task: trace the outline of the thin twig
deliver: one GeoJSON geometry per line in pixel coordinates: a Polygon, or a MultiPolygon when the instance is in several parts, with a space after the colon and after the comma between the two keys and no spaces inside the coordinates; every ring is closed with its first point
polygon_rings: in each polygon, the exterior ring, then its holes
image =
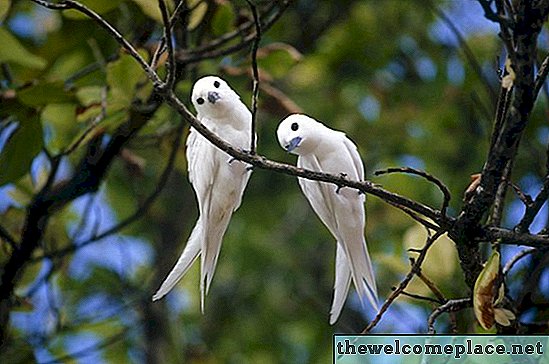
{"type": "Polygon", "coordinates": [[[168,160],[164,169],[159,179],[155,189],[140,205],[133,214],[106,230],[98,234],[95,234],[90,238],[76,245],[72,245],[65,248],[36,257],[31,259],[32,262],[40,261],[45,258],[57,258],[72,253],[85,246],[98,241],[118,232],[125,227],[141,218],[148,210],[163,190],[174,167],[177,154],[181,141],[181,137],[185,124],[181,123],[178,128],[168,160]]]}
{"type": "Polygon", "coordinates": [[[362,332],[363,335],[371,331],[379,322],[385,313],[393,302],[406,288],[412,279],[420,270],[429,249],[444,233],[443,231],[439,231],[427,239],[426,243],[423,248],[421,253],[415,261],[406,277],[401,281],[398,287],[391,293],[382,306],[373,320],[369,324],[362,332]]]}
{"type": "Polygon", "coordinates": [[[534,96],[533,94],[534,99],[536,99],[539,92],[545,83],[546,80],[549,73],[549,55],[547,55],[543,61],[540,67],[539,67],[534,86],[534,96]]]}
{"type": "Polygon", "coordinates": [[[502,16],[502,15],[495,12],[493,10],[490,5],[492,1],[493,0],[478,0],[479,3],[482,7],[484,11],[484,16],[489,20],[499,23],[501,27],[510,28],[512,27],[512,23],[506,18],[502,16]]]}
{"type": "Polygon", "coordinates": [[[173,88],[175,81],[176,65],[174,48],[173,44],[172,29],[172,25],[169,16],[167,8],[164,0],[158,0],[158,5],[162,15],[162,19],[164,24],[164,34],[165,42],[167,45],[168,55],[167,72],[166,81],[164,87],[171,89],[173,88]]]}
{"type": "MultiPolygon", "coordinates": [[[[419,294],[410,293],[406,291],[402,291],[401,294],[401,295],[405,296],[419,300],[425,301],[433,303],[441,304],[444,303],[438,300],[438,299],[426,296],[418,295],[419,294]]],[[[395,290],[396,288],[397,287],[392,287],[392,290],[395,290]]]]}
{"type": "Polygon", "coordinates": [[[505,265],[502,271],[503,276],[507,275],[517,262],[523,258],[529,255],[539,251],[538,249],[534,248],[527,248],[522,250],[511,258],[505,265]]]}
{"type": "Polygon", "coordinates": [[[449,189],[447,187],[442,181],[428,173],[427,172],[408,167],[395,167],[384,170],[375,171],[374,174],[377,176],[385,174],[396,173],[403,173],[416,175],[420,176],[433,183],[437,186],[442,193],[444,198],[442,203],[441,212],[444,217],[446,214],[447,210],[451,196],[449,189]]]}
{"type": "Polygon", "coordinates": [[[426,285],[437,298],[439,303],[442,303],[447,301],[447,300],[440,290],[433,281],[428,278],[423,272],[424,271],[420,271],[416,273],[416,274],[421,281],[426,285]]]}
{"type": "Polygon", "coordinates": [[[434,326],[437,318],[444,313],[456,312],[464,309],[471,306],[472,302],[471,298],[465,298],[461,299],[456,299],[450,300],[435,309],[431,314],[428,319],[428,334],[435,334],[436,331],[434,326]]]}
{"type": "Polygon", "coordinates": [[[546,202],[549,197],[549,175],[547,175],[544,180],[543,186],[533,202],[528,205],[526,205],[526,209],[522,218],[518,225],[516,226],[516,230],[520,232],[527,232],[534,219],[538,214],[541,209],[546,202]]]}
{"type": "MultiPolygon", "coordinates": [[[[180,52],[176,55],[178,61],[184,64],[189,64],[196,63],[201,61],[225,56],[234,53],[243,49],[250,45],[255,39],[255,32],[246,36],[238,43],[226,48],[215,48],[210,51],[201,51],[197,53],[184,51],[180,52]]],[[[277,12],[264,22],[262,24],[262,29],[263,33],[273,25],[281,17],[284,12],[294,0],[289,0],[281,2],[277,12]]]]}
{"type": "Polygon", "coordinates": [[[464,37],[460,31],[449,16],[441,9],[433,3],[429,2],[429,4],[432,10],[450,29],[453,33],[464,52],[465,55],[469,63],[475,72],[482,82],[492,102],[496,101],[496,96],[490,82],[484,74],[481,66],[476,57],[467,43],[464,37]]]}
{"type": "MultiPolygon", "coordinates": [[[[166,48],[166,30],[164,34],[160,40],[155,52],[154,53],[150,65],[152,69],[156,69],[160,56],[165,52],[166,48]]],[[[189,11],[186,5],[188,3],[185,1],[180,1],[177,6],[169,20],[169,27],[170,33],[174,26],[175,21],[179,15],[183,11],[189,11]]]]}
{"type": "Polygon", "coordinates": [[[257,53],[261,39],[261,28],[260,19],[257,8],[251,0],[246,0],[252,12],[253,17],[255,25],[256,32],[254,41],[252,44],[252,49],[251,56],[252,60],[253,82],[252,107],[251,137],[251,141],[250,150],[251,154],[255,154],[256,142],[256,131],[257,109],[257,103],[259,91],[259,74],[257,60],[257,53]]]}

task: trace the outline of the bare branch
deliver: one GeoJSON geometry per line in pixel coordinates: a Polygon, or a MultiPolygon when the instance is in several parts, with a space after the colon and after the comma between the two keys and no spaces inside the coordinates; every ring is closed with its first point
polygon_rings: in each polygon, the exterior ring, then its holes
{"type": "Polygon", "coordinates": [[[476,57],[468,45],[460,31],[449,16],[441,9],[432,3],[430,1],[429,4],[432,10],[448,27],[454,34],[457,39],[459,44],[463,50],[466,58],[476,74],[482,82],[483,85],[492,102],[496,101],[496,96],[490,82],[484,73],[481,66],[476,57]]]}
{"type": "Polygon", "coordinates": [[[545,248],[549,247],[549,235],[542,235],[540,234],[534,235],[526,233],[522,233],[496,227],[488,227],[479,233],[478,241],[496,241],[497,239],[501,239],[500,243],[510,245],[520,245],[541,248],[545,248]]]}
{"type": "MultiPolygon", "coordinates": [[[[176,55],[177,60],[181,63],[186,64],[196,63],[201,61],[225,56],[241,50],[247,47],[254,42],[257,34],[253,33],[243,38],[241,42],[226,48],[218,48],[214,46],[212,50],[206,51],[197,49],[191,52],[185,51],[178,52],[176,55]]],[[[280,17],[286,9],[294,0],[287,0],[281,2],[278,10],[260,26],[263,32],[264,32],[270,28],[280,17]]]]}
{"type": "Polygon", "coordinates": [[[400,283],[398,287],[391,293],[382,306],[376,316],[369,324],[361,333],[365,334],[371,331],[379,322],[385,313],[396,298],[403,292],[416,274],[421,271],[421,266],[424,261],[428,251],[433,244],[438,240],[438,238],[444,234],[444,232],[440,231],[435,233],[435,234],[428,238],[421,252],[417,258],[414,262],[409,272],[406,276],[400,283]]]}
{"type": "MultiPolygon", "coordinates": [[[[174,85],[175,81],[176,64],[175,59],[175,54],[173,44],[172,29],[172,25],[169,16],[167,8],[164,0],[158,0],[158,5],[162,15],[162,19],[164,24],[164,38],[167,45],[168,55],[167,71],[168,71],[166,78],[165,87],[168,89],[172,89],[174,85]]],[[[183,3],[183,1],[179,4],[183,3]]]]}
{"type": "Polygon", "coordinates": [[[257,60],[257,53],[261,39],[261,26],[258,11],[256,7],[251,0],[246,0],[252,12],[253,17],[255,25],[256,33],[254,41],[252,45],[252,49],[251,56],[252,60],[253,82],[252,109],[251,137],[251,141],[250,150],[251,154],[255,154],[256,142],[256,131],[257,109],[257,103],[259,91],[259,76],[257,60]]]}
{"type": "Polygon", "coordinates": [[[472,302],[471,298],[464,298],[460,299],[456,299],[450,300],[445,303],[434,310],[431,314],[428,319],[428,334],[435,334],[436,331],[434,326],[437,318],[444,313],[456,312],[472,306],[472,302]]]}
{"type": "Polygon", "coordinates": [[[420,176],[433,183],[437,186],[442,193],[444,198],[441,209],[441,214],[445,217],[451,196],[450,192],[446,185],[442,181],[428,173],[427,172],[408,167],[395,167],[384,170],[375,171],[374,175],[378,176],[380,175],[394,173],[403,173],[416,175],[420,176]]]}
{"type": "Polygon", "coordinates": [[[506,264],[502,270],[502,273],[505,277],[509,272],[514,266],[518,261],[529,255],[539,251],[538,249],[534,248],[527,248],[522,250],[510,259],[506,264]]]}
{"type": "Polygon", "coordinates": [[[484,11],[484,15],[487,19],[500,24],[500,26],[506,28],[511,29],[513,25],[509,20],[500,14],[496,13],[490,6],[491,0],[478,0],[479,3],[482,7],[484,11]]]}
{"type": "MultiPolygon", "coordinates": [[[[421,301],[425,301],[433,303],[441,304],[445,302],[442,302],[437,299],[431,297],[419,295],[418,294],[410,293],[406,291],[402,291],[401,294],[401,295],[416,299],[421,301]]],[[[394,291],[395,289],[396,291],[396,287],[395,287],[390,288],[394,291]]]]}
{"type": "Polygon", "coordinates": [[[95,234],[90,238],[76,245],[72,245],[63,249],[48,253],[31,259],[31,262],[40,261],[45,258],[58,258],[74,252],[83,247],[117,233],[127,226],[140,219],[149,209],[156,200],[166,185],[174,167],[177,155],[181,143],[181,139],[185,124],[181,123],[178,127],[175,135],[171,151],[164,169],[158,181],[154,190],[140,205],[135,212],[123,220],[99,234],[95,234]]]}
{"type": "MultiPolygon", "coordinates": [[[[153,55],[152,59],[150,63],[152,69],[156,69],[158,61],[161,55],[165,52],[166,48],[166,39],[167,37],[166,32],[166,28],[164,33],[164,34],[161,38],[156,50],[153,55]]],[[[186,5],[188,3],[185,1],[180,1],[177,6],[169,20],[169,30],[171,34],[175,21],[181,12],[190,12],[186,5]]],[[[166,24],[163,18],[164,26],[166,27],[166,24]]]]}
{"type": "Polygon", "coordinates": [[[538,71],[535,82],[534,89],[534,97],[537,97],[546,80],[549,73],[549,55],[547,55],[538,70],[538,71]]]}

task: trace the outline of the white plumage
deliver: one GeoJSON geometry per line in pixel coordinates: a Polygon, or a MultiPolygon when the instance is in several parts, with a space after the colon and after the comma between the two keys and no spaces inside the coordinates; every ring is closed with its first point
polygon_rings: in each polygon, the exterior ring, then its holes
{"type": "MultiPolygon", "coordinates": [[[[297,178],[301,189],[318,216],[337,240],[334,294],[330,317],[330,324],[335,324],[341,312],[352,280],[362,303],[366,300],[377,310],[377,291],[375,278],[364,235],[365,217],[364,196],[354,189],[346,188],[338,189],[336,185],[301,178],[297,178]]],[[[343,174],[350,179],[360,181],[364,180],[364,167],[355,144],[342,132],[331,129],[306,115],[296,114],[289,116],[280,123],[277,131],[278,141],[283,148],[292,153],[298,155],[297,167],[338,175],[343,174]]]]}
{"type": "MultiPolygon", "coordinates": [[[[204,311],[204,299],[209,290],[219,254],[223,236],[227,229],[232,214],[240,205],[243,193],[251,173],[248,169],[249,165],[234,159],[216,147],[195,130],[192,127],[186,143],[187,147],[186,153],[188,164],[189,179],[195,191],[199,207],[199,217],[182,254],[174,267],[152,298],[158,300],[168,293],[188,270],[199,254],[201,258],[201,310],[204,311]]],[[[235,91],[221,78],[213,76],[207,76],[200,79],[194,84],[191,98],[197,112],[197,118],[210,130],[236,148],[246,149],[250,147],[251,127],[251,113],[235,91]]]]}

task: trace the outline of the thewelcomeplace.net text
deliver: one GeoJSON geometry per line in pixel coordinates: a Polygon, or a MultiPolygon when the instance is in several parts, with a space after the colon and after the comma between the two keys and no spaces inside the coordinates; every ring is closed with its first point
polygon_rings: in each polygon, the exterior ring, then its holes
{"type": "Polygon", "coordinates": [[[402,343],[400,339],[395,339],[393,343],[383,344],[354,344],[352,340],[346,339],[337,343],[335,349],[337,356],[356,355],[437,355],[453,356],[456,360],[466,355],[544,355],[544,349],[543,344],[539,341],[527,344],[512,344],[506,345],[502,343],[497,343],[475,344],[472,339],[467,339],[462,343],[434,344],[435,343],[412,344],[402,343]]]}

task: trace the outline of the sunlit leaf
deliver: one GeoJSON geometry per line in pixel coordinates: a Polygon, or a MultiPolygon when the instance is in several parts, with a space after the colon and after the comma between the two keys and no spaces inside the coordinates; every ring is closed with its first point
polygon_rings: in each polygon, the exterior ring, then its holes
{"type": "Polygon", "coordinates": [[[76,123],[76,104],[65,104],[53,103],[45,106],[41,114],[41,119],[44,125],[50,127],[52,134],[47,143],[49,149],[53,152],[58,152],[66,148],[71,140],[75,135],[78,129],[76,123]]]}
{"type": "Polygon", "coordinates": [[[143,0],[131,0],[134,2],[138,5],[145,15],[146,15],[151,18],[160,23],[162,23],[162,16],[157,1],[143,0]]]}
{"type": "Polygon", "coordinates": [[[43,69],[47,64],[46,60],[29,52],[5,27],[0,27],[0,62],[8,62],[17,64],[26,67],[36,69],[43,69]]]}
{"type": "Polygon", "coordinates": [[[145,77],[144,73],[138,63],[129,55],[122,55],[119,59],[111,63],[107,67],[107,81],[110,87],[111,103],[110,101],[111,106],[116,107],[115,105],[122,107],[126,107],[130,105],[134,97],[137,85],[146,78],[145,77]]]}
{"type": "Polygon", "coordinates": [[[0,186],[10,182],[14,182],[19,178],[29,172],[32,160],[40,151],[43,145],[42,133],[42,129],[39,117],[35,116],[27,120],[21,120],[19,126],[11,136],[7,144],[2,151],[0,155],[0,186]]]}
{"type": "Polygon", "coordinates": [[[202,21],[207,12],[208,7],[208,3],[203,1],[197,0],[187,0],[188,7],[193,9],[193,10],[190,16],[187,28],[189,30],[194,30],[202,21]]]}
{"type": "Polygon", "coordinates": [[[0,0],[0,22],[3,22],[5,17],[9,11],[10,9],[11,4],[11,0],[0,0]]]}
{"type": "Polygon", "coordinates": [[[494,287],[499,273],[500,255],[495,249],[478,277],[473,290],[473,304],[475,316],[483,328],[489,330],[494,324],[494,311],[495,291],[494,287]]]}

